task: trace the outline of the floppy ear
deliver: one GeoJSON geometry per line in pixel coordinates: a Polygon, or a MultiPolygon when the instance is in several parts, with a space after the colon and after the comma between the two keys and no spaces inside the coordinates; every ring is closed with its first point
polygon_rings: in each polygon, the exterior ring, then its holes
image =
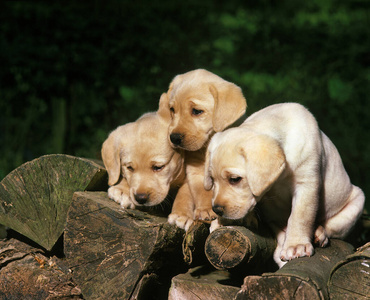
{"type": "Polygon", "coordinates": [[[108,181],[109,186],[112,186],[116,184],[120,178],[121,168],[120,156],[121,144],[118,139],[121,133],[124,129],[123,126],[120,126],[110,134],[103,144],[101,152],[102,156],[103,162],[107,170],[109,178],[108,181]]]}
{"type": "Polygon", "coordinates": [[[213,185],[213,180],[212,180],[209,168],[210,164],[210,149],[208,148],[206,152],[205,162],[204,175],[204,186],[205,190],[209,191],[212,189],[213,185]]]}
{"type": "Polygon", "coordinates": [[[247,172],[247,179],[253,195],[260,196],[271,187],[285,169],[286,165],[285,155],[282,148],[280,146],[277,141],[267,136],[259,135],[249,139],[241,144],[240,152],[245,157],[247,172]]]}
{"type": "Polygon", "coordinates": [[[213,117],[213,127],[216,132],[220,132],[240,118],[245,112],[247,107],[246,99],[244,97],[242,93],[241,88],[232,83],[226,81],[218,85],[210,84],[209,89],[214,98],[215,103],[213,117]]]}
{"type": "Polygon", "coordinates": [[[165,93],[163,93],[160,98],[159,103],[159,107],[157,113],[157,115],[166,121],[168,121],[168,123],[171,119],[171,116],[169,106],[169,102],[168,95],[165,93]]]}

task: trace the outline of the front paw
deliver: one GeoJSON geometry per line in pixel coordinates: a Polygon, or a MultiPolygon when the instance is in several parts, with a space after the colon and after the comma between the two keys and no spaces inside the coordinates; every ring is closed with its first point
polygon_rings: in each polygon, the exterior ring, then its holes
{"type": "Polygon", "coordinates": [[[188,230],[193,223],[194,221],[193,219],[185,215],[180,215],[176,213],[171,213],[168,217],[168,221],[170,224],[175,225],[180,228],[184,229],[185,231],[189,231],[188,230]]]}
{"type": "Polygon", "coordinates": [[[210,229],[210,233],[211,233],[217,229],[223,226],[222,225],[220,222],[220,220],[221,219],[217,218],[212,221],[211,222],[210,229]]]}
{"type": "Polygon", "coordinates": [[[326,232],[324,227],[320,225],[319,225],[315,232],[314,237],[314,243],[320,247],[325,247],[328,245],[329,241],[329,239],[326,232]]]}
{"type": "Polygon", "coordinates": [[[108,189],[108,197],[118,203],[123,208],[129,208],[133,209],[136,207],[135,206],[131,201],[129,198],[129,197],[122,189],[117,186],[113,186],[108,189]]]}
{"type": "Polygon", "coordinates": [[[306,243],[304,244],[300,244],[286,246],[285,244],[283,248],[281,251],[280,255],[280,259],[283,261],[289,261],[295,258],[308,256],[309,257],[313,255],[314,253],[314,249],[311,243],[306,243]]]}
{"type": "Polygon", "coordinates": [[[196,220],[200,220],[205,221],[209,223],[217,218],[217,216],[212,209],[213,208],[196,208],[194,212],[194,219],[196,220]]]}

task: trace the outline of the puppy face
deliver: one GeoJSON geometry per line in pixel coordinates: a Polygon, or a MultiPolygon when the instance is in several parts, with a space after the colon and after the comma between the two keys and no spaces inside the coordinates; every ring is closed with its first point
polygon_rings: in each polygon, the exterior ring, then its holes
{"type": "Polygon", "coordinates": [[[285,157],[283,151],[275,141],[267,136],[259,135],[246,136],[244,132],[238,128],[233,128],[221,133],[217,133],[212,139],[208,147],[206,158],[205,175],[204,185],[206,190],[213,189],[212,205],[215,212],[222,217],[230,219],[241,219],[252,210],[264,194],[273,184],[284,170],[285,166],[285,157]]]}
{"type": "Polygon", "coordinates": [[[241,89],[234,84],[226,81],[214,74],[205,70],[199,69],[175,77],[171,83],[168,92],[169,106],[172,118],[169,128],[169,135],[170,141],[173,147],[182,148],[189,151],[195,151],[201,149],[215,132],[221,131],[234,122],[244,114],[246,109],[246,101],[242,94],[241,89]]]}
{"type": "Polygon", "coordinates": [[[136,205],[143,205],[150,206],[159,204],[164,200],[168,193],[171,185],[179,176],[182,170],[183,158],[181,151],[177,151],[172,148],[168,142],[167,133],[170,116],[166,116],[165,113],[169,108],[162,110],[161,105],[166,94],[161,97],[160,108],[157,113],[150,113],[146,114],[136,121],[119,127],[114,131],[110,135],[103,145],[102,152],[103,160],[109,175],[109,186],[115,185],[119,181],[121,176],[122,180],[126,180],[130,188],[130,200],[136,205]]]}

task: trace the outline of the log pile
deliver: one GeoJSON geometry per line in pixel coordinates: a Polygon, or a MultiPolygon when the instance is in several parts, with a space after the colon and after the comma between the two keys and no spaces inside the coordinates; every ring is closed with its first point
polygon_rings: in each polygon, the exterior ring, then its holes
{"type": "Polygon", "coordinates": [[[22,165],[11,173],[0,182],[0,223],[8,228],[8,237],[0,241],[0,299],[217,299],[286,299],[290,298],[319,299],[368,299],[370,283],[370,244],[355,252],[352,245],[343,241],[333,240],[328,248],[316,249],[315,256],[293,260],[278,271],[271,262],[276,241],[261,223],[258,231],[236,226],[221,227],[209,235],[209,225],[196,221],[187,232],[167,223],[166,216],[155,210],[123,209],[107,197],[107,174],[101,162],[64,155],[48,155],[22,165]]]}

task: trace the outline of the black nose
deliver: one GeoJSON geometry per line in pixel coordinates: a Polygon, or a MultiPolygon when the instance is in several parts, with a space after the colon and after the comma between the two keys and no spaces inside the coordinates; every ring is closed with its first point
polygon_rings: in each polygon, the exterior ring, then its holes
{"type": "Polygon", "coordinates": [[[173,144],[177,146],[181,145],[182,143],[183,135],[178,133],[173,133],[170,135],[170,139],[173,144]]]}
{"type": "Polygon", "coordinates": [[[146,193],[137,193],[139,194],[135,194],[135,196],[134,196],[136,201],[141,205],[145,204],[148,200],[149,199],[149,195],[146,193]]]}
{"type": "Polygon", "coordinates": [[[212,207],[212,209],[217,215],[222,216],[224,213],[224,207],[219,205],[216,205],[212,207]]]}

